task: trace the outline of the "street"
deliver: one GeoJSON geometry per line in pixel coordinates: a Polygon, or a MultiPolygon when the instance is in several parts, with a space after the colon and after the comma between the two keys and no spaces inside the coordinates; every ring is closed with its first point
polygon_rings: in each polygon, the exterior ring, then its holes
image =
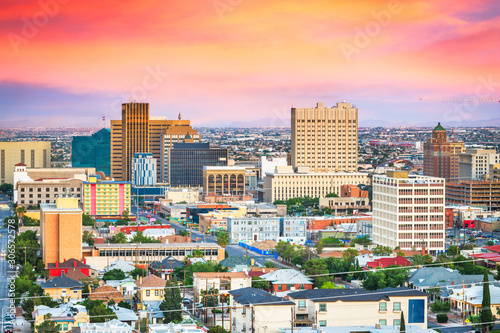
{"type": "MultiPolygon", "coordinates": [[[[205,235],[195,230],[189,229],[182,225],[165,219],[158,216],[151,212],[143,213],[139,212],[138,219],[142,216],[145,217],[148,215],[153,216],[164,224],[170,225],[179,231],[184,230],[190,230],[192,237],[192,241],[195,242],[197,237],[199,242],[201,240],[208,243],[216,243],[216,237],[205,235]]],[[[288,268],[288,266],[284,265],[272,257],[268,256],[261,255],[251,251],[248,251],[248,255],[258,263],[263,266],[266,261],[272,261],[275,265],[279,267],[288,268]]],[[[236,244],[230,244],[225,248],[230,256],[243,256],[247,254],[247,250],[236,244]]],[[[136,207],[132,207],[132,213],[134,214],[137,212],[136,207]]]]}

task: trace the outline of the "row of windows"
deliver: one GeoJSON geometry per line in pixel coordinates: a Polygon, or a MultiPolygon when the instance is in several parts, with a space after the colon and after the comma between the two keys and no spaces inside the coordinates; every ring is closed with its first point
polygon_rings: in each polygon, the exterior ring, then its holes
{"type": "Polygon", "coordinates": [[[99,250],[99,257],[132,257],[136,255],[141,256],[161,257],[176,256],[181,256],[192,255],[193,252],[197,250],[201,251],[205,256],[218,256],[218,249],[198,249],[151,249],[147,250],[143,249],[138,249],[137,251],[134,249],[123,249],[103,250],[99,250]]]}

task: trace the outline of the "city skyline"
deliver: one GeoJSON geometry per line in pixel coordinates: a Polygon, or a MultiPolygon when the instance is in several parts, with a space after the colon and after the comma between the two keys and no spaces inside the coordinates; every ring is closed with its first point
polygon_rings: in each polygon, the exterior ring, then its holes
{"type": "Polygon", "coordinates": [[[355,104],[359,110],[360,126],[376,122],[419,124],[423,121],[462,124],[473,121],[498,118],[498,103],[454,103],[434,101],[420,101],[420,98],[451,97],[496,98],[500,95],[500,79],[494,69],[499,67],[498,52],[494,46],[499,36],[500,4],[487,0],[462,3],[447,1],[432,3],[425,1],[360,1],[355,4],[321,1],[305,4],[298,1],[191,1],[104,3],[90,1],[84,5],[64,0],[37,2],[18,1],[6,4],[0,29],[5,38],[0,43],[0,60],[4,66],[0,78],[3,127],[28,126],[99,126],[102,118],[117,119],[121,112],[121,104],[135,100],[150,103],[152,116],[167,116],[173,120],[179,112],[195,126],[230,126],[248,122],[273,126],[290,126],[290,107],[309,108],[320,102],[330,107],[343,100],[355,104]]]}

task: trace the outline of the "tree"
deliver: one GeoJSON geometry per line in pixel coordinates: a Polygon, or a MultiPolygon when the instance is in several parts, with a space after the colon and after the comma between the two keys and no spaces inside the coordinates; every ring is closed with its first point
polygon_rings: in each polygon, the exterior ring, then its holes
{"type": "Polygon", "coordinates": [[[164,300],[160,303],[159,310],[163,311],[164,317],[164,323],[176,322],[180,322],[182,319],[182,298],[175,274],[171,280],[167,280],[165,288],[164,296],[164,300]]]}
{"type": "Polygon", "coordinates": [[[321,242],[317,242],[315,246],[316,249],[316,253],[319,254],[323,253],[323,246],[321,242]]]}
{"type": "Polygon", "coordinates": [[[313,283],[314,287],[318,287],[322,285],[326,275],[329,273],[326,263],[323,260],[319,259],[314,259],[307,261],[304,265],[304,270],[305,274],[312,277],[313,279],[313,283]]]}
{"type": "Polygon", "coordinates": [[[95,302],[99,302],[92,306],[89,311],[90,321],[92,323],[103,323],[109,321],[113,319],[117,319],[117,317],[114,311],[110,308],[103,304],[102,301],[93,301],[95,302]]]}
{"type": "Polygon", "coordinates": [[[260,278],[261,277],[255,276],[253,277],[252,278],[252,287],[259,289],[266,290],[266,292],[269,288],[269,285],[267,281],[260,278]]]}
{"type": "Polygon", "coordinates": [[[44,315],[44,320],[40,325],[36,326],[36,330],[37,332],[46,333],[58,333],[59,331],[59,327],[56,323],[56,322],[52,320],[52,316],[49,312],[49,314],[44,315]]]}
{"type": "Polygon", "coordinates": [[[17,216],[21,219],[25,216],[24,215],[27,211],[25,207],[21,206],[20,206],[16,208],[16,212],[17,216]]]}
{"type": "Polygon", "coordinates": [[[217,234],[217,244],[222,247],[224,248],[228,245],[230,240],[229,235],[227,232],[223,231],[219,231],[217,234]]]}
{"type": "Polygon", "coordinates": [[[82,238],[82,242],[84,242],[88,244],[89,245],[94,245],[94,242],[93,233],[87,230],[83,232],[82,238]]]}
{"type": "MultiPolygon", "coordinates": [[[[363,288],[370,291],[374,291],[388,287],[395,288],[403,286],[408,276],[408,273],[406,269],[394,269],[384,270],[376,269],[375,272],[369,272],[366,276],[362,283],[363,288]]],[[[393,266],[387,266],[390,267],[400,267],[397,265],[393,266]]]]}
{"type": "Polygon", "coordinates": [[[352,248],[349,248],[344,251],[343,250],[342,257],[343,259],[348,261],[349,263],[353,263],[356,256],[357,257],[359,254],[357,250],[352,248]]]}
{"type": "Polygon", "coordinates": [[[0,185],[0,192],[1,192],[7,195],[12,196],[13,190],[13,185],[9,183],[3,183],[5,184],[0,185]]]}
{"type": "Polygon", "coordinates": [[[405,322],[404,313],[405,312],[401,311],[400,324],[400,333],[405,333],[406,331],[405,322]]]}
{"type": "MultiPolygon", "coordinates": [[[[442,302],[438,300],[437,299],[434,303],[430,304],[430,308],[432,312],[436,314],[441,313],[447,313],[450,311],[451,307],[451,305],[449,301],[447,302],[442,302]]],[[[439,291],[439,288],[435,288],[438,289],[439,291]]]]}
{"type": "Polygon", "coordinates": [[[187,237],[189,235],[189,231],[185,229],[180,231],[177,233],[181,236],[187,237]]]}
{"type": "Polygon", "coordinates": [[[134,235],[130,242],[131,243],[160,243],[162,242],[158,239],[155,239],[150,237],[144,236],[142,231],[137,231],[134,235]]]}
{"type": "Polygon", "coordinates": [[[419,265],[419,266],[428,264],[432,263],[432,258],[431,256],[427,254],[425,255],[416,254],[409,258],[413,265],[419,265]]]}
{"type": "Polygon", "coordinates": [[[94,228],[96,227],[96,223],[95,221],[90,215],[86,214],[82,214],[82,225],[85,226],[92,226],[94,228]]]}
{"type": "Polygon", "coordinates": [[[336,198],[339,196],[335,193],[330,193],[325,196],[327,198],[336,198]]]}
{"type": "Polygon", "coordinates": [[[118,233],[113,236],[112,237],[110,241],[112,243],[127,243],[127,239],[126,236],[123,232],[119,232],[121,233],[118,233]]]}
{"type": "Polygon", "coordinates": [[[352,244],[368,245],[372,244],[372,242],[369,235],[365,235],[352,241],[352,244]]]}
{"type": "Polygon", "coordinates": [[[222,327],[218,325],[216,326],[214,326],[209,329],[207,333],[228,333],[228,331],[227,331],[222,327]]]}
{"type": "Polygon", "coordinates": [[[118,269],[112,269],[104,274],[103,279],[103,280],[107,281],[108,280],[122,280],[126,278],[126,275],[122,270],[118,269]]]}
{"type": "Polygon", "coordinates": [[[373,250],[373,255],[382,256],[387,256],[392,254],[393,253],[393,249],[391,247],[387,246],[383,246],[377,245],[373,250]]]}
{"type": "Polygon", "coordinates": [[[129,309],[133,309],[132,308],[131,304],[122,300],[123,301],[121,301],[118,303],[118,307],[129,309]]]}
{"type": "Polygon", "coordinates": [[[219,302],[219,296],[218,298],[219,290],[217,289],[210,288],[207,290],[201,290],[200,294],[202,295],[202,303],[207,307],[212,308],[217,307],[217,306],[219,302]]]}
{"type": "Polygon", "coordinates": [[[148,275],[148,273],[146,269],[144,268],[136,267],[128,274],[135,280],[137,280],[140,276],[144,277],[148,275]]]}
{"type": "Polygon", "coordinates": [[[320,289],[344,289],[344,287],[340,285],[336,285],[334,282],[330,281],[326,281],[321,287],[320,289]]]}
{"type": "Polygon", "coordinates": [[[267,268],[275,268],[277,267],[274,263],[270,261],[266,261],[264,264],[264,267],[267,268]]]}
{"type": "Polygon", "coordinates": [[[33,267],[36,265],[38,258],[38,253],[40,245],[37,239],[37,231],[28,230],[16,236],[14,240],[15,248],[14,259],[16,264],[23,265],[26,263],[30,263],[33,267]]]}
{"type": "Polygon", "coordinates": [[[482,332],[485,333],[489,332],[490,325],[493,321],[493,318],[491,308],[491,300],[490,296],[489,279],[488,274],[485,270],[484,274],[483,285],[483,293],[482,308],[480,314],[482,325],[482,332]]]}

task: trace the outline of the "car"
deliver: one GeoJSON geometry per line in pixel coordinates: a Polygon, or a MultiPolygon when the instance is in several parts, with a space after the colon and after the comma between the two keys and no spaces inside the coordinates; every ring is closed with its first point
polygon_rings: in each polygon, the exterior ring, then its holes
{"type": "Polygon", "coordinates": [[[500,229],[495,229],[494,232],[500,232],[500,229]]]}
{"type": "Polygon", "coordinates": [[[491,238],[494,236],[490,235],[485,235],[482,237],[487,238],[491,238]]]}
{"type": "Polygon", "coordinates": [[[4,326],[4,333],[13,333],[14,329],[13,331],[13,325],[10,323],[5,323],[4,326]]]}

